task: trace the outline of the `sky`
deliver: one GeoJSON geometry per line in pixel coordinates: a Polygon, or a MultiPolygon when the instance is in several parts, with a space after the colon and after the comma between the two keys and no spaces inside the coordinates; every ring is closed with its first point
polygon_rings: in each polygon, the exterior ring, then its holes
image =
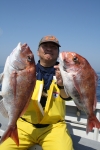
{"type": "Polygon", "coordinates": [[[36,63],[38,60],[37,52],[38,44],[42,37],[48,35],[54,35],[59,41],[61,46],[60,51],[60,52],[64,51],[68,51],[75,52],[81,55],[87,59],[92,67],[93,67],[95,71],[100,72],[100,0],[0,0],[0,66],[4,65],[7,57],[17,45],[19,42],[23,43],[27,43],[31,49],[35,57],[35,59],[36,63]]]}

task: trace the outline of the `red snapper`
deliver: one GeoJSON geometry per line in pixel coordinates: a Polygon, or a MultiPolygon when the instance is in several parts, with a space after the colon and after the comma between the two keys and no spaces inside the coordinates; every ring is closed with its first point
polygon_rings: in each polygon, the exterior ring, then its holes
{"type": "Polygon", "coordinates": [[[29,103],[32,93],[33,92],[36,80],[36,69],[35,65],[34,56],[32,52],[27,44],[23,44],[23,46],[20,42],[18,45],[13,51],[7,58],[5,65],[4,70],[2,74],[0,74],[0,80],[2,83],[2,88],[1,93],[3,98],[0,102],[0,112],[5,116],[7,115],[9,119],[8,125],[7,129],[1,138],[0,143],[4,142],[8,137],[11,137],[18,146],[19,144],[19,140],[18,136],[17,127],[16,123],[18,119],[25,111],[29,103]]]}
{"type": "Polygon", "coordinates": [[[86,131],[87,133],[93,129],[93,127],[100,128],[100,123],[96,117],[94,113],[94,112],[96,108],[97,99],[96,98],[96,92],[97,82],[98,78],[95,72],[87,60],[78,54],[73,52],[61,52],[59,58],[60,63],[59,66],[61,73],[61,74],[63,81],[65,92],[69,94],[73,99],[75,103],[78,108],[86,113],[87,117],[87,126],[86,131]]]}

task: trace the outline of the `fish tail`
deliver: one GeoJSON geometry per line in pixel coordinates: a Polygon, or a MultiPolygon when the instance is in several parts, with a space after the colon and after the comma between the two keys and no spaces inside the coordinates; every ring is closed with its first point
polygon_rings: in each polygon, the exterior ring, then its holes
{"type": "Polygon", "coordinates": [[[87,124],[87,128],[86,129],[87,135],[89,131],[90,132],[93,128],[94,127],[98,128],[99,130],[100,126],[100,122],[99,121],[94,114],[93,115],[88,117],[87,124]]]}
{"type": "Polygon", "coordinates": [[[17,144],[15,145],[19,146],[19,138],[18,137],[17,126],[12,127],[14,126],[9,126],[7,130],[5,132],[1,138],[0,143],[0,144],[4,142],[4,141],[10,137],[11,139],[12,137],[12,140],[17,144]]]}

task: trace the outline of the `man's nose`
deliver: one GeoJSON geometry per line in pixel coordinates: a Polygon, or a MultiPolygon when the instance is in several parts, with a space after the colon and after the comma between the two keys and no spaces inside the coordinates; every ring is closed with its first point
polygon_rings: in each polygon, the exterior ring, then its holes
{"type": "Polygon", "coordinates": [[[49,46],[47,46],[47,50],[50,51],[53,49],[49,46]]]}

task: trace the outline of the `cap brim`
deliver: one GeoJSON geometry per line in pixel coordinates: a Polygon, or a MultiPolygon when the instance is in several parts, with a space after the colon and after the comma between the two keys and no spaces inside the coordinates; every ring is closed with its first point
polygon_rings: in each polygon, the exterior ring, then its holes
{"type": "Polygon", "coordinates": [[[51,42],[56,44],[57,46],[61,47],[60,44],[56,43],[58,42],[50,41],[43,41],[45,42],[41,42],[40,41],[39,46],[43,43],[51,42]]]}

